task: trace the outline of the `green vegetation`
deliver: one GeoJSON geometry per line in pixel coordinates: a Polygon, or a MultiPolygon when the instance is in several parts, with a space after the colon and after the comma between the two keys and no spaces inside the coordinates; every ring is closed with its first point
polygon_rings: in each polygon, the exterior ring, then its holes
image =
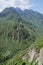
{"type": "Polygon", "coordinates": [[[35,43],[30,46],[31,50],[33,48],[35,48],[38,53],[43,46],[43,37],[39,37],[39,39],[38,39],[34,42],[35,43]]]}
{"type": "Polygon", "coordinates": [[[25,61],[21,60],[23,59],[19,56],[24,53],[24,51],[30,48],[36,48],[39,53],[40,48],[42,48],[43,47],[43,21],[42,23],[43,19],[43,15],[37,12],[36,11],[36,15],[35,12],[31,11],[22,11],[20,10],[19,12],[14,10],[17,10],[13,8],[7,8],[2,12],[0,14],[0,65],[33,65],[33,63],[36,63],[34,65],[38,65],[38,62],[35,62],[35,60],[30,63],[29,63],[27,58],[25,61]],[[38,37],[42,36],[41,38],[38,37]],[[42,19],[41,17],[42,15],[42,19]],[[22,54],[21,52],[22,50],[22,54]]]}

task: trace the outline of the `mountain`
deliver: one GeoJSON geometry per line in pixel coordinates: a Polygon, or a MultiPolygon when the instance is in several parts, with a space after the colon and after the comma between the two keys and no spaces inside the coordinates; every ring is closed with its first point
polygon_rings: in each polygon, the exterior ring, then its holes
{"type": "Polygon", "coordinates": [[[6,8],[0,13],[0,17],[6,16],[12,13],[21,14],[22,12],[23,11],[19,8],[15,8],[11,7],[10,8],[6,8]]]}
{"type": "MultiPolygon", "coordinates": [[[[0,61],[6,62],[4,61],[13,57],[11,56],[13,56],[19,52],[27,48],[36,40],[36,35],[38,34],[35,33],[36,31],[37,30],[35,25],[29,22],[28,22],[20,17],[16,12],[15,14],[15,9],[11,8],[7,8],[3,10],[4,11],[0,13],[0,61]]],[[[18,9],[17,8],[17,10],[18,10],[18,9]]]]}
{"type": "Polygon", "coordinates": [[[41,48],[42,46],[43,48],[43,44],[41,44],[42,42],[43,37],[43,15],[42,14],[32,10],[29,10],[25,9],[24,11],[17,7],[18,8],[9,7],[11,8],[7,8],[3,10],[0,14],[0,65],[4,65],[2,64],[6,65],[10,65],[11,64],[12,65],[13,60],[13,58],[14,60],[15,58],[14,63],[13,65],[20,65],[18,61],[19,59],[20,63],[24,61],[20,58],[22,57],[18,57],[21,55],[21,50],[23,55],[24,51],[25,51],[30,48],[30,49],[33,48],[37,49],[39,51],[41,48]],[[39,42],[37,42],[41,39],[41,41],[40,40],[40,45],[39,46],[39,42]],[[17,60],[18,64],[15,64],[17,60]],[[36,40],[39,39],[38,41],[36,40]],[[39,38],[41,37],[42,37],[42,38],[39,38]]]}
{"type": "MultiPolygon", "coordinates": [[[[29,9],[21,10],[21,9],[17,7],[18,8],[9,7],[11,8],[7,8],[3,10],[4,11],[0,13],[0,18],[4,16],[5,17],[9,15],[10,14],[12,14],[17,13],[15,14],[28,22],[29,22],[33,23],[37,28],[39,33],[40,32],[43,36],[43,14],[40,13],[36,11],[31,10],[33,9],[27,10],[29,9]]],[[[12,15],[11,17],[13,17],[12,15]]],[[[1,20],[2,20],[2,19],[1,18],[1,20]]]]}
{"type": "Polygon", "coordinates": [[[32,22],[35,26],[36,25],[37,28],[39,33],[43,34],[43,15],[40,13],[36,11],[30,10],[26,10],[28,9],[24,10],[22,17],[28,21],[28,22],[32,22]]]}

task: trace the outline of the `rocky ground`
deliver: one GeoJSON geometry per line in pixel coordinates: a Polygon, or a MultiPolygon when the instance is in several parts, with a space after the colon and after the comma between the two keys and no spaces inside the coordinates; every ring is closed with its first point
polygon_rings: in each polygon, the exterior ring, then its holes
{"type": "Polygon", "coordinates": [[[32,49],[28,51],[24,54],[21,56],[23,61],[27,58],[28,55],[28,61],[31,62],[34,60],[36,61],[34,62],[38,62],[38,65],[43,65],[43,48],[41,48],[39,53],[35,51],[37,50],[33,49],[32,49]]]}

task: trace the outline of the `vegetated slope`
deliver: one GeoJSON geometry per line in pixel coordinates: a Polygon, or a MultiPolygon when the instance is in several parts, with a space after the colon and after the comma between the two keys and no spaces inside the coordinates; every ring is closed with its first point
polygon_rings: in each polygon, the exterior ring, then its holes
{"type": "Polygon", "coordinates": [[[23,12],[20,8],[16,7],[18,8],[9,7],[11,8],[6,8],[0,15],[1,17],[5,16],[5,17],[11,13],[12,13],[12,12],[17,14],[18,16],[23,17],[21,18],[27,21],[28,22],[32,22],[37,28],[39,33],[40,32],[42,35],[43,33],[43,15],[40,13],[36,11],[34,11],[30,9],[31,10],[25,9],[23,12]],[[6,12],[7,12],[7,13],[6,14],[6,12]]]}
{"type": "MultiPolygon", "coordinates": [[[[40,37],[40,32],[42,36],[43,34],[43,15],[37,12],[35,12],[32,10],[27,10],[29,11],[25,10],[27,11],[22,11],[22,10],[18,8],[14,8],[10,7],[12,8],[7,8],[1,13],[0,14],[0,62],[1,64],[0,65],[3,65],[4,62],[4,65],[9,65],[10,63],[12,65],[13,60],[16,59],[13,65],[14,65],[16,61],[17,62],[19,63],[15,65],[20,65],[21,64],[22,65],[22,61],[23,62],[21,58],[19,57],[18,53],[21,51],[26,49],[32,45],[35,47],[37,47],[36,44],[38,43],[34,43],[37,39],[39,35],[40,37]],[[8,61],[9,60],[9,62],[6,64],[5,64],[7,60],[8,61]],[[11,60],[10,60],[11,58],[15,58],[11,60]],[[17,55],[17,56],[14,55],[18,54],[17,55]],[[18,60],[20,60],[20,64],[19,61],[18,60]]],[[[38,49],[40,49],[39,46],[38,44],[38,49]]],[[[42,46],[43,47],[41,44],[40,42],[40,46],[42,46]]],[[[28,64],[27,60],[26,61],[28,64]]]]}
{"type": "Polygon", "coordinates": [[[37,12],[38,11],[28,10],[27,9],[25,10],[24,11],[22,15],[22,18],[23,16],[26,20],[31,22],[35,24],[33,25],[36,25],[39,33],[43,34],[43,15],[42,14],[37,12]]]}
{"type": "Polygon", "coordinates": [[[10,65],[11,64],[12,65],[13,62],[13,65],[24,65],[22,64],[29,65],[34,65],[32,64],[37,65],[39,65],[39,60],[37,60],[41,58],[37,58],[41,55],[39,55],[40,53],[40,49],[43,48],[43,37],[41,37],[35,41],[34,44],[31,45],[30,48],[29,48],[25,50],[20,53],[19,53],[13,57],[9,60],[7,61],[6,65],[10,65]],[[32,57],[31,53],[32,54],[33,54],[33,60],[31,61],[32,60],[28,59],[32,57]],[[29,55],[30,52],[31,57],[29,55]],[[36,52],[35,50],[36,48],[36,52]],[[31,52],[30,51],[31,49],[31,52]],[[34,54],[35,54],[35,55],[34,56],[34,54]],[[18,60],[19,60],[19,61],[18,62],[18,60]],[[30,61],[29,62],[29,60],[30,60],[30,61]]]}
{"type": "Polygon", "coordinates": [[[0,12],[0,62],[4,62],[9,59],[11,58],[16,54],[22,50],[23,50],[29,47],[36,39],[37,32],[36,34],[37,29],[35,25],[30,22],[27,22],[23,19],[16,13],[11,9],[7,8],[9,9],[5,9],[1,14],[0,12]]]}
{"type": "Polygon", "coordinates": [[[39,52],[42,47],[43,49],[43,36],[41,36],[41,37],[37,39],[34,43],[34,45],[33,43],[30,47],[30,49],[34,49],[32,48],[36,49],[37,52],[39,52]]]}

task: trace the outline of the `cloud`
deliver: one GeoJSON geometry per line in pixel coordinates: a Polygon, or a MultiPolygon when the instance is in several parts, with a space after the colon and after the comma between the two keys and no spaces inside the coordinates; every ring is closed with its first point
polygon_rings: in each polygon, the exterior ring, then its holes
{"type": "Polygon", "coordinates": [[[27,9],[33,6],[31,5],[30,4],[29,0],[0,0],[0,10],[1,12],[4,8],[9,7],[18,7],[22,9],[27,9]]]}

